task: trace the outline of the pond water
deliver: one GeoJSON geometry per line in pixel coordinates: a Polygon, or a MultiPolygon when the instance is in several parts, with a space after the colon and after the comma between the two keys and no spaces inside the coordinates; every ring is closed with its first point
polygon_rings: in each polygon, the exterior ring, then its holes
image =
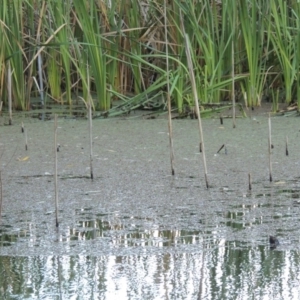
{"type": "Polygon", "coordinates": [[[206,189],[196,120],[174,120],[175,176],[171,176],[167,128],[166,120],[118,119],[95,120],[93,124],[94,181],[89,180],[89,147],[87,121],[60,119],[58,134],[60,149],[58,156],[59,227],[55,228],[54,188],[53,121],[35,121],[29,118],[15,120],[13,126],[0,126],[1,174],[3,190],[2,216],[0,226],[0,299],[300,299],[300,247],[299,120],[295,118],[272,117],[272,150],[273,182],[269,183],[268,156],[268,121],[266,116],[237,120],[237,128],[233,129],[231,121],[226,118],[222,127],[217,119],[203,120],[204,136],[210,189],[206,189]],[[28,136],[28,150],[25,151],[24,136],[19,128],[23,120],[28,136]],[[270,248],[269,235],[277,236],[281,244],[275,248],[270,248]],[[248,190],[248,173],[252,176],[252,191],[248,190]],[[289,156],[285,155],[286,135],[289,141],[289,156]],[[216,154],[222,144],[226,144],[226,150],[216,154]]]}

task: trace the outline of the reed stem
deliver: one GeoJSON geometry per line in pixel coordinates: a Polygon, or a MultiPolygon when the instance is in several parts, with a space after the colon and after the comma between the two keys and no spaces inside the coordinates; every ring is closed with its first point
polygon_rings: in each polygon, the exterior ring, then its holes
{"type": "Polygon", "coordinates": [[[57,128],[58,130],[57,121],[57,114],[55,114],[54,119],[54,156],[55,160],[54,173],[55,193],[55,209],[56,223],[56,227],[60,226],[59,225],[58,218],[58,189],[57,170],[57,128]]]}
{"type": "Polygon", "coordinates": [[[92,129],[92,112],[91,97],[89,97],[88,105],[89,127],[89,131],[90,149],[90,177],[92,181],[94,177],[93,174],[93,146],[92,129]]]}
{"type": "Polygon", "coordinates": [[[234,76],[235,78],[234,65],[234,41],[232,41],[232,112],[233,128],[236,128],[236,122],[235,101],[235,83],[234,76]]]}
{"type": "MultiPolygon", "coordinates": [[[[43,68],[42,63],[42,59],[41,52],[39,52],[38,55],[38,67],[39,83],[40,95],[41,101],[41,105],[44,106],[44,92],[43,81],[42,70],[43,68]]],[[[38,36],[38,43],[40,43],[40,36],[38,36]]]]}
{"type": "Polygon", "coordinates": [[[271,183],[272,181],[272,169],[271,152],[272,145],[271,140],[271,120],[270,115],[269,113],[268,121],[269,135],[268,142],[268,146],[269,162],[269,179],[271,183]]]}
{"type": "Polygon", "coordinates": [[[208,182],[207,171],[204,142],[203,135],[202,125],[198,99],[196,85],[193,69],[193,67],[190,50],[189,39],[187,34],[185,34],[185,43],[186,49],[185,47],[186,52],[188,65],[191,83],[192,85],[192,90],[195,103],[196,115],[197,113],[198,118],[198,122],[200,138],[202,153],[204,168],[206,187],[207,188],[209,188],[208,182]]]}
{"type": "Polygon", "coordinates": [[[251,173],[248,174],[248,179],[249,189],[251,192],[252,188],[252,182],[251,173]]]}
{"type": "Polygon", "coordinates": [[[172,120],[171,113],[171,105],[170,90],[169,69],[168,45],[168,41],[167,22],[167,10],[166,8],[167,4],[166,0],[164,2],[164,16],[165,24],[164,22],[165,37],[166,57],[166,61],[167,89],[167,97],[168,117],[168,127],[169,137],[170,157],[171,169],[171,173],[174,177],[175,174],[174,163],[174,159],[173,138],[172,120]]]}
{"type": "Polygon", "coordinates": [[[2,178],[2,173],[0,170],[0,220],[1,222],[2,214],[2,209],[3,197],[3,193],[2,178]]]}
{"type": "Polygon", "coordinates": [[[8,64],[8,72],[7,76],[8,86],[7,85],[8,91],[8,102],[9,120],[9,125],[12,125],[12,76],[11,65],[9,61],[8,64]]]}
{"type": "Polygon", "coordinates": [[[27,152],[28,148],[27,135],[27,130],[28,129],[24,128],[25,142],[25,149],[27,152]]]}
{"type": "Polygon", "coordinates": [[[217,152],[217,154],[225,147],[224,151],[226,148],[224,143],[219,149],[217,152]]]}

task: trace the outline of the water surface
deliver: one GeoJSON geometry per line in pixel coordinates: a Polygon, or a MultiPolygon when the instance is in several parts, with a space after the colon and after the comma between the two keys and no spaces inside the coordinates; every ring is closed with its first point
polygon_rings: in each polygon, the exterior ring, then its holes
{"type": "Polygon", "coordinates": [[[228,119],[221,127],[218,120],[203,120],[204,134],[210,189],[205,188],[202,157],[199,151],[199,137],[196,120],[175,120],[174,127],[175,177],[170,176],[167,124],[165,120],[95,120],[93,124],[94,180],[89,179],[89,148],[87,122],[83,120],[59,120],[58,140],[60,144],[59,161],[59,229],[55,227],[53,166],[53,121],[41,122],[24,119],[28,135],[28,152],[24,146],[24,137],[17,122],[12,126],[2,126],[0,130],[1,138],[3,199],[2,216],[0,227],[0,298],[7,299],[294,299],[300,298],[298,288],[300,280],[299,243],[300,188],[299,183],[299,131],[297,118],[272,118],[272,139],[273,183],[269,182],[267,147],[268,128],[266,118],[238,120],[236,130],[228,119]],[[270,249],[268,235],[276,235],[281,243],[276,249],[270,249]],[[289,138],[289,156],[285,156],[285,137],[289,138]],[[248,173],[252,176],[252,191],[248,190],[248,173]],[[222,144],[226,145],[227,152],[216,153],[222,144]]]}

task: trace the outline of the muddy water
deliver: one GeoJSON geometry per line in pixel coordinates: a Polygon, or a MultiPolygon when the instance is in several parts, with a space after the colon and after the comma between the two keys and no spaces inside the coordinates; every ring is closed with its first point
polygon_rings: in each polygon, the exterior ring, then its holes
{"type": "Polygon", "coordinates": [[[225,119],[222,127],[217,120],[203,120],[204,134],[210,189],[205,188],[202,157],[199,151],[199,138],[196,120],[175,120],[174,126],[175,177],[170,176],[167,124],[165,120],[126,120],[119,119],[95,120],[93,124],[94,180],[89,179],[89,147],[87,122],[83,120],[59,120],[58,140],[60,144],[59,160],[59,228],[55,229],[53,165],[53,122],[34,121],[30,119],[16,119],[13,126],[0,126],[0,141],[3,194],[2,217],[0,228],[0,299],[254,299],[300,299],[299,285],[300,279],[300,221],[300,196],[299,171],[300,135],[298,118],[272,117],[272,139],[273,183],[269,182],[267,147],[268,128],[266,117],[238,120],[236,129],[232,129],[231,121],[225,119]],[[270,249],[268,235],[276,235],[281,243],[276,249],[270,249]],[[19,125],[23,120],[28,138],[28,151],[25,151],[24,138],[19,125]],[[287,135],[289,142],[289,156],[285,156],[285,141],[287,135]],[[252,177],[252,191],[248,191],[248,172],[252,177]],[[222,144],[226,144],[226,150],[216,154],[222,144]]]}

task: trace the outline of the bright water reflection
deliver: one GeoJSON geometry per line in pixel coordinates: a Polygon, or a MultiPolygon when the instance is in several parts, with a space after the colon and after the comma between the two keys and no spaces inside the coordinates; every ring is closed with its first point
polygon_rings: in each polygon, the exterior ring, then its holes
{"type": "Polygon", "coordinates": [[[69,226],[69,218],[56,232],[48,227],[51,222],[45,220],[37,225],[35,214],[23,212],[11,226],[12,215],[4,215],[0,232],[0,299],[170,299],[300,299],[299,285],[300,279],[300,258],[298,233],[299,215],[299,206],[290,195],[286,198],[282,192],[280,201],[274,202],[263,196],[251,197],[231,202],[222,210],[214,209],[210,216],[200,212],[195,213],[193,207],[178,207],[179,214],[182,219],[185,229],[174,226],[168,228],[159,215],[154,218],[137,216],[124,214],[120,215],[114,212],[102,214],[89,208],[76,210],[73,216],[74,226],[69,226]],[[282,245],[271,251],[268,242],[268,234],[276,232],[282,245]]]}
{"type": "Polygon", "coordinates": [[[175,251],[153,255],[105,256],[49,256],[15,257],[4,256],[0,257],[0,293],[1,299],[132,299],[299,299],[300,265],[300,259],[299,252],[293,250],[283,251],[279,249],[272,251],[267,246],[247,247],[231,242],[220,241],[219,245],[212,248],[206,245],[204,250],[196,253],[184,253],[175,251]]]}

